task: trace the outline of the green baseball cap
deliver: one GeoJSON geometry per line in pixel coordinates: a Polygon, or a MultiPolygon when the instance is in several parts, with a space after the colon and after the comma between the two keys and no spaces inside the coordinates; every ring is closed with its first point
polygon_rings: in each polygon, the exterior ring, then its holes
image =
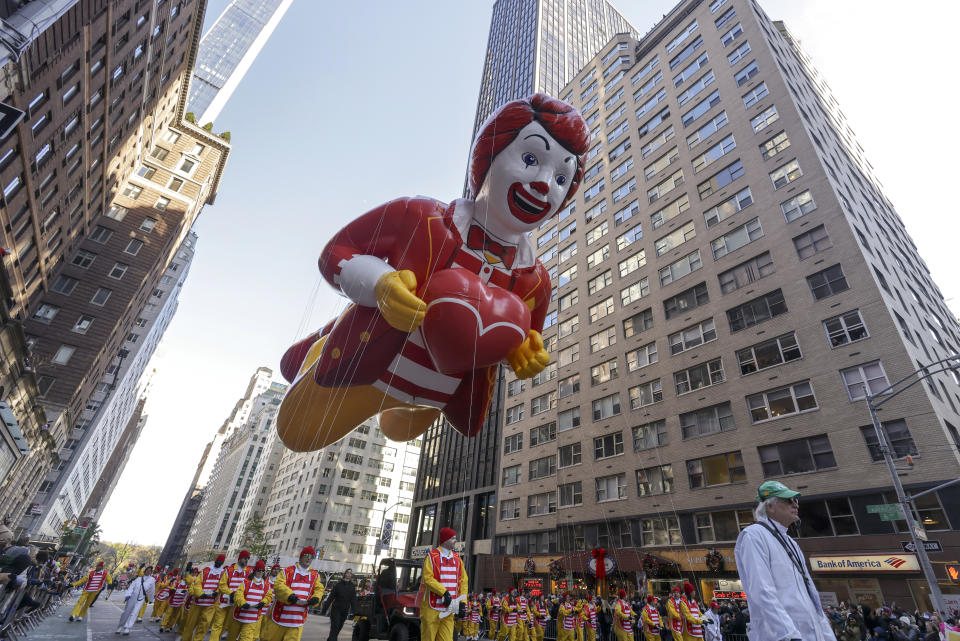
{"type": "Polygon", "coordinates": [[[791,490],[783,484],[777,481],[766,481],[759,486],[757,496],[758,503],[770,498],[775,497],[789,499],[801,496],[800,492],[791,490]]]}

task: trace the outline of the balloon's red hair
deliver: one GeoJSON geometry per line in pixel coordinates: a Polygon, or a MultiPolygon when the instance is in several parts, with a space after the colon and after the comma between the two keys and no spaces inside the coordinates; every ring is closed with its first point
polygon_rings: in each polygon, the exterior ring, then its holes
{"type": "Polygon", "coordinates": [[[506,103],[493,113],[481,127],[473,144],[469,173],[471,191],[476,196],[494,158],[518,136],[518,132],[536,119],[564,148],[577,156],[577,169],[571,181],[570,187],[561,209],[576,193],[584,173],[584,157],[589,145],[590,132],[581,114],[571,105],[542,93],[538,93],[526,98],[506,103]]]}

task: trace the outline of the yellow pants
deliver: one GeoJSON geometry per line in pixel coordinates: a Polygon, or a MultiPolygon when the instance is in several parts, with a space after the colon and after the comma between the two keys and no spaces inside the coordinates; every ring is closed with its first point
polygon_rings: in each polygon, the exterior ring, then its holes
{"type": "MultiPolygon", "coordinates": [[[[254,641],[260,636],[261,626],[261,620],[254,623],[239,623],[239,630],[238,637],[239,641],[254,641]]],[[[296,628],[302,630],[302,628],[296,628]]]]}
{"type": "Polygon", "coordinates": [[[492,639],[496,639],[497,634],[497,630],[499,622],[488,618],[488,629],[487,638],[492,639]]]}
{"type": "Polygon", "coordinates": [[[428,605],[427,606],[425,598],[420,608],[420,620],[421,626],[420,637],[420,641],[452,641],[454,624],[453,617],[449,616],[441,619],[438,612],[428,605]]]}
{"type": "Polygon", "coordinates": [[[503,641],[506,639],[513,639],[514,629],[516,625],[511,626],[504,623],[502,623],[498,632],[497,641],[503,641]]]}
{"type": "Polygon", "coordinates": [[[678,632],[674,630],[671,627],[672,638],[673,636],[674,641],[683,641],[683,636],[682,632],[678,632]]]}
{"type": "Polygon", "coordinates": [[[303,626],[291,627],[281,626],[269,619],[263,619],[261,622],[261,628],[259,634],[262,641],[299,641],[301,637],[303,626]]]}
{"type": "Polygon", "coordinates": [[[138,613],[137,617],[138,619],[142,619],[146,610],[147,603],[145,599],[138,613]]]}
{"type": "Polygon", "coordinates": [[[622,629],[619,624],[615,623],[613,627],[614,627],[614,631],[617,641],[633,641],[633,636],[632,632],[628,632],[622,629]]]}
{"type": "Polygon", "coordinates": [[[175,607],[172,606],[167,608],[166,612],[161,622],[160,627],[167,629],[172,629],[175,624],[180,620],[184,609],[183,606],[175,607]]]}
{"type": "MultiPolygon", "coordinates": [[[[228,617],[228,620],[226,625],[227,635],[224,641],[237,641],[240,635],[241,629],[244,624],[236,620],[231,613],[228,617]]],[[[258,621],[256,632],[259,635],[260,626],[258,621]]],[[[245,624],[248,625],[255,625],[253,624],[245,624]]]]}
{"type": "Polygon", "coordinates": [[[596,631],[591,627],[589,623],[585,627],[585,637],[586,641],[596,641],[596,631]]]}
{"type": "Polygon", "coordinates": [[[192,635],[188,637],[185,632],[183,636],[184,641],[202,641],[209,630],[211,626],[215,610],[220,608],[215,604],[211,606],[195,606],[191,610],[191,616],[196,610],[192,631],[192,635]]]}
{"type": "Polygon", "coordinates": [[[652,633],[644,629],[643,634],[646,641],[661,641],[661,635],[652,633]]]}
{"type": "Polygon", "coordinates": [[[196,604],[193,604],[186,614],[181,625],[181,635],[182,641],[191,641],[198,622],[198,618],[203,608],[198,607],[196,604]]]}
{"type": "Polygon", "coordinates": [[[528,633],[529,633],[527,621],[521,620],[514,627],[513,632],[512,641],[528,641],[528,633]]]}
{"type": "Polygon", "coordinates": [[[225,629],[229,630],[230,621],[233,621],[232,613],[233,606],[223,608],[215,605],[215,612],[213,613],[212,622],[210,628],[210,641],[219,641],[221,634],[225,629]]]}
{"type": "Polygon", "coordinates": [[[576,621],[574,631],[574,637],[575,641],[583,641],[583,630],[581,621],[576,621]]]}
{"type": "Polygon", "coordinates": [[[543,641],[545,632],[543,627],[539,625],[535,624],[533,630],[533,641],[543,641]]]}
{"type": "Polygon", "coordinates": [[[71,616],[83,618],[85,616],[93,600],[99,592],[93,591],[86,592],[85,590],[81,595],[71,614],[71,616]]]}
{"type": "Polygon", "coordinates": [[[573,641],[574,637],[574,631],[564,629],[558,626],[557,635],[557,641],[573,641]]]}
{"type": "Polygon", "coordinates": [[[167,608],[169,601],[167,600],[161,600],[163,601],[154,600],[154,606],[152,612],[152,618],[161,618],[167,608]]]}

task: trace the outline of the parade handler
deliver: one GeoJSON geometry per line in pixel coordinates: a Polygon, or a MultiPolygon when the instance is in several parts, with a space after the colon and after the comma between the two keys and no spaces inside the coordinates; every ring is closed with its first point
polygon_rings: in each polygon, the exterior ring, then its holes
{"type": "Polygon", "coordinates": [[[489,639],[496,639],[500,620],[500,602],[497,590],[494,588],[486,602],[486,609],[489,626],[487,635],[489,639]]]}
{"type": "Polygon", "coordinates": [[[324,594],[324,586],[319,577],[319,572],[310,568],[316,552],[312,546],[302,548],[298,564],[289,566],[276,577],[273,587],[276,601],[271,617],[262,628],[260,636],[265,641],[299,641],[307,616],[307,608],[319,604],[324,594]]]}
{"type": "Polygon", "coordinates": [[[560,605],[558,611],[557,641],[573,641],[575,621],[579,618],[579,613],[570,593],[563,593],[563,601],[560,605]]]}
{"type": "Polygon", "coordinates": [[[466,595],[468,588],[468,578],[462,561],[459,556],[453,549],[456,543],[456,532],[451,528],[445,527],[440,530],[438,541],[438,547],[431,550],[423,561],[421,589],[424,593],[420,603],[419,611],[421,626],[420,641],[453,641],[453,615],[440,616],[455,599],[466,595]]]}
{"type": "Polygon", "coordinates": [[[767,481],[759,486],[753,523],[740,532],[735,549],[738,569],[750,607],[750,627],[748,633],[750,641],[788,641],[796,639],[806,641],[835,641],[835,636],[805,562],[802,551],[787,532],[788,527],[799,520],[798,509],[799,493],[776,481],[767,481]]]}
{"type": "Polygon", "coordinates": [[[683,637],[684,641],[695,641],[699,639],[703,639],[703,625],[705,618],[700,611],[696,598],[694,585],[686,581],[683,586],[684,594],[680,601],[681,613],[684,620],[684,624],[683,637]]]}
{"type": "Polygon", "coordinates": [[[661,621],[660,614],[656,604],[657,598],[649,594],[646,598],[646,603],[641,612],[641,619],[643,623],[643,635],[645,641],[661,641],[661,633],[660,635],[661,621]]]}
{"type": "Polygon", "coordinates": [[[228,632],[236,628],[236,622],[229,614],[233,605],[233,598],[235,591],[247,577],[247,570],[250,554],[248,550],[241,550],[236,563],[229,566],[221,573],[217,590],[219,594],[219,604],[213,615],[210,627],[210,639],[218,641],[225,627],[228,632]]]}
{"type": "Polygon", "coordinates": [[[196,581],[191,585],[191,594],[194,598],[194,604],[189,612],[182,637],[184,641],[202,641],[212,625],[217,606],[220,580],[225,571],[223,567],[226,556],[220,553],[216,558],[213,566],[204,567],[196,581]]]}
{"type": "Polygon", "coordinates": [[[168,606],[160,625],[160,632],[171,631],[180,619],[182,615],[189,585],[185,578],[180,576],[179,569],[175,569],[173,578],[170,583],[170,591],[171,593],[168,606]]]}
{"type": "Polygon", "coordinates": [[[633,641],[633,614],[631,605],[626,599],[626,590],[620,589],[618,593],[618,598],[615,605],[614,614],[615,619],[614,626],[614,630],[617,641],[633,641]]]}
{"type": "Polygon", "coordinates": [[[668,620],[673,639],[675,641],[683,641],[683,634],[684,624],[682,615],[681,594],[681,588],[678,586],[674,586],[671,592],[671,596],[667,603],[668,620]]]}
{"type": "Polygon", "coordinates": [[[273,600],[273,592],[269,581],[264,578],[266,568],[263,560],[257,560],[252,576],[244,581],[237,589],[234,594],[235,607],[233,611],[233,618],[239,625],[238,641],[253,641],[260,636],[261,628],[261,619],[266,607],[273,600]]]}
{"type": "Polygon", "coordinates": [[[104,570],[104,562],[98,562],[95,569],[86,576],[73,584],[74,588],[83,585],[83,591],[69,618],[69,621],[82,621],[88,609],[99,593],[111,580],[109,573],[104,570]]]}

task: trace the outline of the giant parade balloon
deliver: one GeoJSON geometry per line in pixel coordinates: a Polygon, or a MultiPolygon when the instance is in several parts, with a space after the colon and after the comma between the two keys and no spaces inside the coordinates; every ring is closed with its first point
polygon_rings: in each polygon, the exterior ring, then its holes
{"type": "Polygon", "coordinates": [[[551,361],[540,336],[551,295],[550,275],[538,259],[529,233],[562,210],[575,193],[582,178],[590,130],[575,108],[542,93],[502,105],[481,127],[472,147],[469,177],[473,199],[458,199],[448,204],[427,197],[401,198],[381,205],[349,223],[326,244],[318,263],[324,279],[352,302],[338,318],[288,349],[281,361],[281,372],[291,383],[277,415],[277,429],[282,442],[295,451],[312,451],[336,442],[366,420],[378,415],[381,429],[390,440],[404,441],[418,437],[442,414],[453,428],[470,437],[482,430],[495,387],[499,364],[504,361],[520,379],[535,376],[551,361]]]}

